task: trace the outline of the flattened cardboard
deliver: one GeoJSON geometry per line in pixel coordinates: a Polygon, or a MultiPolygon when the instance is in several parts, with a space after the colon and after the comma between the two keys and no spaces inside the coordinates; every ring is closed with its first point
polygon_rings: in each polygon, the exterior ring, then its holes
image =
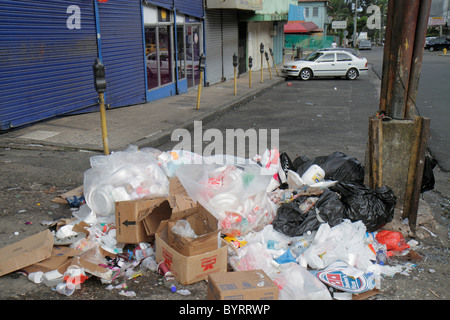
{"type": "Polygon", "coordinates": [[[207,279],[209,274],[217,272],[227,272],[227,247],[224,241],[222,242],[221,247],[215,250],[202,254],[191,256],[184,256],[168,245],[168,231],[167,225],[169,221],[166,220],[162,221],[155,235],[156,239],[156,260],[158,263],[164,261],[165,263],[174,275],[178,282],[184,285],[190,284],[207,279]]]}
{"type": "MultiPolygon", "coordinates": [[[[209,252],[217,249],[218,247],[219,232],[217,219],[202,206],[198,204],[198,206],[182,212],[185,216],[180,217],[188,221],[195,233],[198,237],[194,238],[190,238],[182,236],[173,232],[172,228],[178,220],[170,221],[168,223],[168,244],[179,253],[186,256],[190,256],[209,252]]],[[[180,216],[181,212],[177,215],[180,216]]]]}
{"type": "Polygon", "coordinates": [[[33,264],[22,269],[29,273],[40,271],[44,272],[48,272],[57,269],[60,273],[64,273],[66,268],[71,264],[69,263],[72,259],[75,256],[82,253],[82,251],[65,246],[53,246],[51,254],[49,258],[33,264]]]}
{"type": "Polygon", "coordinates": [[[38,262],[48,258],[51,256],[52,249],[54,242],[54,238],[51,232],[48,229],[41,232],[5,247],[0,250],[0,276],[7,274],[38,262]]]}
{"type": "Polygon", "coordinates": [[[208,276],[207,300],[278,300],[279,296],[279,289],[263,270],[254,270],[250,271],[242,271],[222,273],[215,273],[208,276]]]}

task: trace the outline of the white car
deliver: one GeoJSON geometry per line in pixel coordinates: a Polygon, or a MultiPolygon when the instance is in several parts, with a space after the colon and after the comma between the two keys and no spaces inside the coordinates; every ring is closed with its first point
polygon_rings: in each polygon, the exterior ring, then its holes
{"type": "Polygon", "coordinates": [[[333,76],[337,77],[344,76],[350,80],[356,79],[359,75],[368,73],[367,58],[359,58],[343,50],[317,50],[309,55],[304,59],[291,62],[285,64],[282,70],[282,73],[285,78],[294,77],[298,77],[303,80],[308,80],[313,77],[328,76],[333,76]]]}

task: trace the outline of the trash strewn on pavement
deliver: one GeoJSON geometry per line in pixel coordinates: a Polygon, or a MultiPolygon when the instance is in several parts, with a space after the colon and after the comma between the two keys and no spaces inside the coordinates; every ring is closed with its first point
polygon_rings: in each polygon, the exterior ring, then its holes
{"type": "Polygon", "coordinates": [[[292,161],[286,153],[270,150],[251,159],[244,159],[226,155],[206,157],[182,150],[161,151],[156,149],[131,146],[123,151],[91,157],[91,167],[85,171],[83,189],[67,195],[67,203],[78,208],[70,218],[43,225],[50,227],[43,232],[1,249],[0,276],[18,270],[36,284],[43,283],[59,294],[71,296],[91,277],[98,277],[106,289],[126,297],[139,297],[139,293],[128,290],[127,282],[151,272],[160,275],[160,285],[181,295],[192,294],[185,285],[208,280],[208,299],[225,299],[228,294],[221,289],[229,285],[235,288],[233,295],[244,295],[243,290],[254,289],[245,293],[247,298],[296,299],[353,299],[364,293],[376,294],[382,287],[383,278],[401,274],[408,275],[415,264],[402,265],[391,261],[393,257],[408,254],[417,241],[407,241],[400,232],[382,229],[393,219],[396,197],[388,185],[373,190],[364,185],[364,167],[358,160],[339,152],[311,159],[302,155],[292,161]],[[233,272],[233,277],[213,276],[233,272]],[[245,289],[238,279],[247,280],[245,289]]]}

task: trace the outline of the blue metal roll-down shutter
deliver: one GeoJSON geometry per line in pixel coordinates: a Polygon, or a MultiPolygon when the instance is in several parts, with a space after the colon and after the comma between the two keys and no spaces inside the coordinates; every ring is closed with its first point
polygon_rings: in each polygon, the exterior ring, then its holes
{"type": "Polygon", "coordinates": [[[138,0],[111,0],[104,3],[98,3],[98,11],[101,47],[100,52],[101,57],[106,69],[106,74],[107,88],[105,94],[105,103],[111,108],[137,104],[146,102],[145,67],[145,54],[141,10],[141,2],[138,0]]]}
{"type": "Polygon", "coordinates": [[[177,11],[192,16],[199,18],[203,18],[204,17],[203,4],[203,0],[174,0],[175,7],[177,11]]]}
{"type": "Polygon", "coordinates": [[[97,48],[93,0],[42,0],[38,1],[24,0],[0,0],[0,131],[6,130],[75,111],[86,110],[97,105],[98,96],[94,88],[92,66],[97,55],[97,48]]]}

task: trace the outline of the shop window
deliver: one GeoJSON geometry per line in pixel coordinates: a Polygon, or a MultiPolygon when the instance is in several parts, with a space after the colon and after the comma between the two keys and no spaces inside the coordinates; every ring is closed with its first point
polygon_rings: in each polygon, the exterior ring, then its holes
{"type": "Polygon", "coordinates": [[[157,45],[157,38],[156,27],[145,28],[146,52],[147,76],[148,89],[154,88],[158,86],[158,68],[157,45]]]}
{"type": "Polygon", "coordinates": [[[201,51],[200,31],[201,29],[199,25],[194,25],[192,26],[186,26],[186,62],[187,66],[186,71],[188,83],[188,88],[199,84],[200,77],[199,62],[201,51]]]}
{"type": "Polygon", "coordinates": [[[173,76],[173,66],[171,54],[172,53],[171,34],[171,26],[159,26],[157,27],[149,27],[145,28],[146,51],[147,77],[148,89],[152,89],[165,84],[172,82],[173,76]]]}

